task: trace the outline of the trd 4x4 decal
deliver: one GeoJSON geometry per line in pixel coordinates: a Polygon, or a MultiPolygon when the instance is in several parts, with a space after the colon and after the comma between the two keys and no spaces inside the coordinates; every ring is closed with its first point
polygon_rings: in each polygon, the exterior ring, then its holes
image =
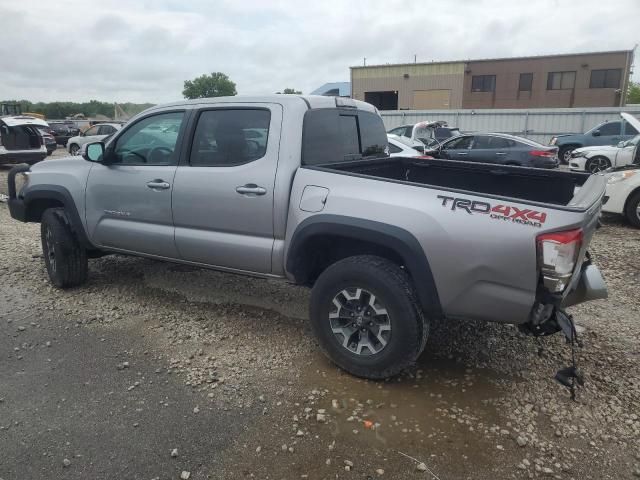
{"type": "Polygon", "coordinates": [[[538,227],[542,227],[542,224],[546,221],[547,213],[529,209],[523,209],[513,206],[500,204],[493,206],[489,202],[478,201],[460,198],[438,195],[437,198],[442,200],[442,207],[450,207],[451,210],[462,210],[470,214],[488,214],[490,218],[505,221],[538,227]]]}

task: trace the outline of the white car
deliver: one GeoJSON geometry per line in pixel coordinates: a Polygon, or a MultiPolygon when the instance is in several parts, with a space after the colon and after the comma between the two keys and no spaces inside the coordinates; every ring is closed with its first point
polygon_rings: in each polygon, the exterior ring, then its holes
{"type": "MultiPolygon", "coordinates": [[[[607,180],[607,185],[602,210],[606,212],[614,213],[624,215],[631,224],[635,227],[640,229],[640,147],[636,144],[631,154],[632,160],[629,165],[616,167],[610,171],[605,173],[607,180]]],[[[622,113],[627,121],[635,128],[640,131],[640,121],[630,115],[622,113]]]]}
{"type": "Polygon", "coordinates": [[[640,164],[636,165],[631,165],[606,173],[607,179],[607,186],[602,211],[624,215],[631,224],[636,228],[640,228],[640,164]]]}
{"type": "Polygon", "coordinates": [[[401,137],[397,135],[391,134],[387,134],[388,141],[389,147],[389,152],[391,157],[419,157],[423,156],[423,153],[417,150],[410,144],[414,143],[409,139],[405,137],[401,137]]]}
{"type": "Polygon", "coordinates": [[[94,125],[81,134],[70,138],[67,142],[66,148],[71,155],[77,155],[79,152],[81,147],[86,144],[99,141],[121,129],[122,125],[118,123],[102,123],[94,125]]]}
{"type": "Polygon", "coordinates": [[[590,173],[594,173],[606,170],[612,167],[620,167],[633,163],[635,148],[640,142],[640,135],[637,135],[629,140],[620,142],[615,146],[594,146],[578,148],[572,151],[569,163],[570,169],[576,171],[585,171],[590,173]]]}

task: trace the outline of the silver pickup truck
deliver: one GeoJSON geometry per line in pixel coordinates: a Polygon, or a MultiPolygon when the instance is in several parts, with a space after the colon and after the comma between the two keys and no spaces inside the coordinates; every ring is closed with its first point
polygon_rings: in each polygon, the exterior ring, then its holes
{"type": "Polygon", "coordinates": [[[335,363],[352,374],[368,378],[385,378],[411,364],[424,349],[431,320],[441,318],[481,320],[517,324],[526,334],[545,335],[560,331],[563,307],[607,295],[599,270],[590,262],[587,248],[598,222],[605,185],[604,176],[450,161],[389,157],[385,129],[373,105],[342,98],[279,95],[261,97],[234,97],[185,101],[146,109],[107,141],[88,144],[83,156],[42,162],[34,166],[17,166],[9,173],[10,211],[15,220],[40,223],[44,259],[52,283],[62,288],[80,285],[87,279],[87,259],[109,253],[131,254],[249,275],[284,279],[311,287],[310,320],[321,347],[335,363]]]}

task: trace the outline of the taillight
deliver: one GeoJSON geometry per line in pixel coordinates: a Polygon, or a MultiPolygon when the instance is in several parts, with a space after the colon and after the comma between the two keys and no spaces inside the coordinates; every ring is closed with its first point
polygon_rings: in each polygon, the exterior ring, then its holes
{"type": "Polygon", "coordinates": [[[538,263],[541,270],[545,287],[552,292],[561,292],[565,289],[571,278],[574,270],[583,239],[583,231],[580,229],[566,231],[541,234],[537,238],[538,263]]]}
{"type": "Polygon", "coordinates": [[[540,157],[552,158],[556,156],[556,151],[554,150],[549,151],[545,150],[535,150],[528,152],[531,154],[529,155],[540,157]]]}

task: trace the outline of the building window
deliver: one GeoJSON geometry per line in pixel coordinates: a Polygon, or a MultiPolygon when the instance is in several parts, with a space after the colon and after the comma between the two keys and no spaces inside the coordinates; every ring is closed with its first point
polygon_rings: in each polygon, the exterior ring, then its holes
{"type": "Polygon", "coordinates": [[[522,73],[520,74],[519,83],[519,91],[532,91],[532,89],[533,73],[522,73]]]}
{"type": "Polygon", "coordinates": [[[602,69],[598,70],[592,70],[591,75],[590,84],[589,88],[619,88],[620,86],[621,75],[622,73],[621,69],[602,69]]]}
{"type": "Polygon", "coordinates": [[[547,90],[553,90],[574,89],[575,83],[576,71],[566,71],[564,72],[549,72],[548,77],[547,86],[547,90]]]}
{"type": "Polygon", "coordinates": [[[491,92],[495,91],[495,85],[496,75],[483,75],[475,76],[475,74],[472,78],[471,92],[491,92]]]}

